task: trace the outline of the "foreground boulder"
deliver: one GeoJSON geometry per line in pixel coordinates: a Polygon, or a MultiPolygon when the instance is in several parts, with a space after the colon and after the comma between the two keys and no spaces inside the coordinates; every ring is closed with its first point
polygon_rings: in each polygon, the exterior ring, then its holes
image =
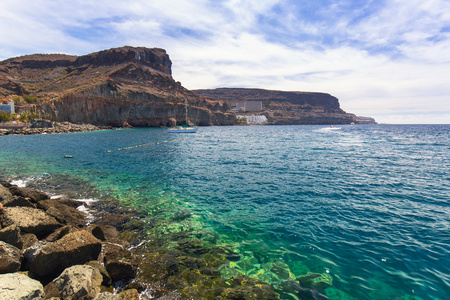
{"type": "Polygon", "coordinates": [[[19,249],[2,241],[0,241],[0,274],[7,273],[17,272],[20,268],[22,261],[22,255],[19,249]]]}
{"type": "Polygon", "coordinates": [[[44,209],[48,215],[52,216],[58,221],[63,224],[81,227],[85,225],[85,221],[86,215],[85,213],[78,210],[72,205],[68,205],[65,203],[69,203],[67,199],[64,203],[58,199],[50,199],[46,200],[38,201],[38,208],[44,209]]]}
{"type": "Polygon", "coordinates": [[[33,189],[17,187],[18,186],[11,186],[9,189],[12,195],[21,196],[27,198],[29,198],[32,202],[37,203],[37,202],[42,200],[49,199],[48,195],[42,192],[33,189]]]}
{"type": "Polygon", "coordinates": [[[70,233],[55,242],[37,243],[34,245],[41,243],[41,247],[33,246],[35,249],[31,251],[27,250],[25,254],[30,271],[42,277],[51,276],[55,277],[68,267],[79,264],[83,264],[92,260],[96,260],[101,252],[101,242],[90,233],[84,230],[70,233]]]}
{"type": "Polygon", "coordinates": [[[38,238],[42,238],[46,236],[52,232],[56,229],[62,225],[54,218],[50,216],[41,210],[29,207],[5,207],[3,210],[2,222],[2,226],[5,227],[15,224],[19,227],[22,232],[35,234],[38,238]]]}
{"type": "Polygon", "coordinates": [[[22,249],[23,243],[20,231],[20,229],[17,225],[13,224],[13,225],[0,229],[0,241],[3,241],[20,249],[22,249]]]}
{"type": "Polygon", "coordinates": [[[25,275],[16,273],[6,274],[0,275],[0,299],[24,299],[22,300],[41,299],[44,294],[44,289],[42,285],[39,281],[34,280],[25,275]]]}
{"type": "Polygon", "coordinates": [[[103,279],[99,271],[95,268],[85,265],[76,265],[63,270],[65,271],[52,282],[60,293],[60,298],[65,299],[76,299],[83,300],[94,299],[99,294],[101,289],[100,286],[103,279]]]}

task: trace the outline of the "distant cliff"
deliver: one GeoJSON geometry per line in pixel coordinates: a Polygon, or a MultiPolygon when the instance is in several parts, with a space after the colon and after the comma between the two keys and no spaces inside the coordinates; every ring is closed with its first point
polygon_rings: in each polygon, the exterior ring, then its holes
{"type": "Polygon", "coordinates": [[[26,111],[46,116],[58,121],[68,121],[74,123],[90,123],[96,125],[125,126],[173,126],[185,123],[185,97],[188,101],[192,116],[199,126],[220,125],[234,125],[236,121],[236,113],[231,110],[233,101],[262,101],[265,107],[256,113],[266,115],[271,124],[333,124],[370,123],[374,120],[367,118],[361,119],[340,109],[338,99],[328,94],[320,93],[272,91],[259,89],[238,89],[230,88],[189,91],[173,79],[171,73],[172,62],[164,49],[125,46],[80,56],[57,54],[36,54],[7,59],[0,62],[0,100],[7,100],[22,96],[27,102],[17,103],[18,113],[26,111]]]}
{"type": "Polygon", "coordinates": [[[117,126],[127,125],[138,126],[169,126],[185,123],[185,112],[184,99],[187,98],[190,105],[191,112],[198,125],[234,125],[234,114],[228,112],[228,108],[219,102],[210,101],[186,89],[171,77],[171,60],[163,49],[126,46],[102,51],[82,56],[74,56],[58,54],[36,54],[13,58],[0,62],[0,96],[31,95],[37,99],[32,108],[37,113],[52,116],[54,120],[117,126]]]}
{"type": "Polygon", "coordinates": [[[292,92],[260,89],[240,88],[218,88],[216,89],[210,89],[194,90],[195,93],[217,101],[225,102],[232,106],[234,102],[251,101],[261,101],[264,107],[264,113],[269,119],[272,124],[282,125],[291,124],[348,124],[352,123],[359,124],[363,123],[368,124],[376,123],[372,118],[355,116],[354,114],[347,113],[341,109],[338,99],[330,94],[315,92],[300,92],[296,91],[292,92]]]}

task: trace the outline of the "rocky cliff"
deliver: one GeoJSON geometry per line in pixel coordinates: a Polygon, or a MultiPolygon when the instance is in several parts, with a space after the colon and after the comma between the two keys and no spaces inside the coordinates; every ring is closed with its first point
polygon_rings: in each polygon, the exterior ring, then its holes
{"type": "Polygon", "coordinates": [[[223,104],[209,100],[186,89],[171,77],[171,61],[165,50],[156,48],[131,47],[127,46],[102,51],[82,56],[55,54],[46,55],[38,54],[14,58],[0,62],[0,96],[29,95],[35,99],[32,110],[37,113],[51,116],[56,120],[77,123],[87,123],[117,126],[128,124],[134,126],[169,126],[185,123],[185,114],[184,99],[187,98],[190,105],[191,112],[198,125],[233,125],[235,116],[223,104]]]}
{"type": "Polygon", "coordinates": [[[171,73],[171,60],[164,49],[125,46],[80,56],[57,54],[36,54],[8,59],[0,62],[0,100],[8,100],[22,96],[28,103],[18,103],[17,109],[19,113],[26,111],[47,116],[56,121],[68,121],[72,123],[90,123],[96,125],[123,126],[171,126],[185,124],[185,111],[184,100],[188,100],[191,113],[197,125],[233,125],[235,121],[235,114],[231,109],[234,101],[261,101],[265,107],[257,114],[265,114],[272,124],[334,124],[371,123],[374,119],[367,118],[361,119],[342,110],[336,97],[324,93],[290,92],[253,89],[221,88],[222,89],[189,91],[173,79],[171,73]]]}
{"type": "Polygon", "coordinates": [[[233,103],[247,101],[257,101],[262,102],[264,108],[264,113],[271,123],[279,125],[296,124],[348,124],[352,123],[359,124],[363,123],[368,124],[374,124],[375,120],[365,117],[358,117],[353,114],[347,113],[341,109],[338,99],[330,94],[315,92],[300,92],[296,91],[292,92],[260,89],[234,88],[219,88],[215,89],[193,90],[198,94],[214,100],[228,103],[232,107],[233,103]]]}

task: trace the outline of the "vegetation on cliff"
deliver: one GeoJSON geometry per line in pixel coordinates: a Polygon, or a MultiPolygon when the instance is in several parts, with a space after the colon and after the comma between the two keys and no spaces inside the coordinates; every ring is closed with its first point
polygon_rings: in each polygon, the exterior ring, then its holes
{"type": "Polygon", "coordinates": [[[330,95],[321,93],[287,92],[252,89],[224,89],[189,91],[173,79],[171,73],[171,60],[164,49],[125,46],[97,52],[82,56],[58,54],[34,54],[0,61],[0,101],[20,97],[17,107],[17,112],[25,112],[48,116],[54,121],[68,121],[74,123],[89,123],[99,125],[121,126],[125,125],[138,126],[167,126],[182,125],[184,121],[184,98],[188,99],[192,113],[198,125],[234,125],[236,117],[230,109],[233,101],[245,101],[250,99],[264,102],[263,109],[258,113],[263,113],[275,124],[347,124],[358,121],[356,116],[346,113],[340,109],[338,99],[330,95]]]}

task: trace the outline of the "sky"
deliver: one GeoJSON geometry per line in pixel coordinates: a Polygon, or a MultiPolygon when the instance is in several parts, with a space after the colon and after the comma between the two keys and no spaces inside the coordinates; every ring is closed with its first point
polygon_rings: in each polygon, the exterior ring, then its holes
{"type": "Polygon", "coordinates": [[[198,89],[224,87],[242,87],[292,91],[326,92],[338,98],[342,109],[357,115],[374,117],[378,123],[407,124],[450,124],[450,0],[444,0],[199,0],[69,0],[0,0],[0,60],[27,54],[42,53],[59,53],[82,55],[124,45],[164,48],[172,59],[172,76],[188,89],[198,89]]]}

